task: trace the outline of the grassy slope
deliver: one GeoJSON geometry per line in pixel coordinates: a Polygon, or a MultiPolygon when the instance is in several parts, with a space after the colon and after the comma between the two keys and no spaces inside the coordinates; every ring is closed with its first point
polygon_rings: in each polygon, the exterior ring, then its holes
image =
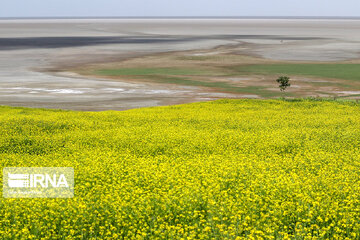
{"type": "MultiPolygon", "coordinates": [[[[200,80],[198,76],[232,76],[233,74],[227,69],[216,68],[212,70],[206,69],[200,67],[196,69],[188,68],[183,68],[169,67],[167,68],[130,68],[108,69],[100,69],[93,72],[95,75],[108,76],[116,76],[133,77],[143,79],[147,79],[155,82],[173,84],[192,86],[199,86],[212,88],[227,92],[260,95],[264,97],[271,97],[278,96],[280,93],[266,90],[265,87],[259,86],[235,86],[231,83],[220,81],[214,81],[200,80]]],[[[291,93],[286,93],[285,96],[291,96],[291,93]]]]}
{"type": "Polygon", "coordinates": [[[310,76],[341,79],[359,81],[360,79],[360,64],[268,64],[264,65],[256,65],[242,66],[234,68],[237,71],[241,73],[269,74],[297,75],[304,76],[310,76]]]}
{"type": "MultiPolygon", "coordinates": [[[[360,64],[256,64],[252,65],[247,65],[231,67],[232,73],[230,72],[221,71],[221,68],[218,68],[218,74],[226,74],[230,75],[238,73],[247,74],[245,73],[260,74],[276,74],[295,75],[310,76],[341,79],[348,80],[360,80],[360,64]]],[[[136,76],[157,75],[155,76],[166,75],[174,76],[181,75],[205,75],[214,74],[217,72],[202,69],[180,68],[121,68],[119,69],[101,69],[96,71],[95,73],[103,75],[118,76],[124,75],[125,76],[130,76],[134,75],[136,76]]]]}
{"type": "MultiPolygon", "coordinates": [[[[203,77],[209,76],[209,78],[216,76],[218,77],[223,76],[225,80],[230,77],[234,77],[251,74],[260,75],[287,75],[291,77],[295,75],[302,76],[308,76],[312,77],[337,79],[340,81],[332,82],[320,83],[327,86],[333,86],[348,90],[358,90],[358,86],[354,83],[360,80],[360,64],[305,64],[249,64],[235,65],[236,61],[232,62],[226,62],[224,61],[222,65],[212,63],[207,65],[201,62],[197,62],[193,67],[182,68],[172,67],[160,68],[156,67],[152,68],[129,68],[107,69],[101,69],[94,71],[94,74],[104,76],[118,76],[149,80],[157,82],[175,84],[194,86],[200,86],[212,88],[227,92],[246,94],[255,94],[266,98],[269,97],[279,96],[279,92],[266,89],[272,85],[264,82],[263,86],[255,85],[257,86],[244,86],[235,83],[223,81],[210,81],[203,77]]],[[[317,89],[319,83],[313,81],[311,84],[317,89]]],[[[287,92],[285,96],[296,96],[296,94],[287,92]]],[[[191,59],[183,59],[187,64],[191,59]]]]}
{"type": "Polygon", "coordinates": [[[55,238],[65,236],[88,239],[94,237],[105,239],[115,239],[120,237],[154,239],[202,238],[231,239],[236,236],[274,238],[320,236],[335,239],[355,238],[360,231],[360,195],[359,174],[360,114],[359,105],[353,102],[301,101],[220,100],[213,102],[140,109],[121,112],[110,111],[97,113],[0,107],[0,166],[52,167],[59,166],[75,167],[75,198],[66,200],[58,199],[0,199],[0,233],[2,239],[13,238],[20,233],[26,240],[32,235],[38,239],[48,236],[55,238]]]}

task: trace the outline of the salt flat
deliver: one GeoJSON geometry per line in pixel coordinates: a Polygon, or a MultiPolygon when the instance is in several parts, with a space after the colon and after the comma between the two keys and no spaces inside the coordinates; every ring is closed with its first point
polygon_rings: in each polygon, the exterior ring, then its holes
{"type": "Polygon", "coordinates": [[[129,58],[164,52],[192,50],[197,49],[209,49],[220,45],[235,44],[244,44],[239,53],[272,59],[310,61],[340,61],[360,58],[360,20],[290,19],[95,19],[68,19],[56,20],[45,19],[41,20],[0,20],[0,104],[2,105],[89,110],[105,110],[109,109],[120,110],[139,107],[164,105],[214,99],[224,97],[236,97],[231,94],[210,92],[198,87],[190,87],[144,83],[123,82],[80,76],[65,72],[52,72],[54,68],[72,67],[85,64],[119,61],[129,58]]]}

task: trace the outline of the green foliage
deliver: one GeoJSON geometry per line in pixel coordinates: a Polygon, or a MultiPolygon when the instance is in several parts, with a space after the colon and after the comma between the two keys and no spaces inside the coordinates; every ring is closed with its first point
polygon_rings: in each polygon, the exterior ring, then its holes
{"type": "Polygon", "coordinates": [[[286,88],[291,86],[290,82],[289,84],[290,78],[286,76],[281,76],[276,80],[279,84],[279,87],[281,91],[285,91],[286,88]]]}
{"type": "Polygon", "coordinates": [[[360,64],[340,64],[336,63],[330,64],[315,64],[311,63],[307,64],[299,64],[267,64],[249,65],[245,67],[239,66],[241,67],[234,68],[238,72],[245,73],[268,74],[283,74],[288,75],[311,76],[325,78],[343,79],[345,80],[360,81],[360,64]]]}

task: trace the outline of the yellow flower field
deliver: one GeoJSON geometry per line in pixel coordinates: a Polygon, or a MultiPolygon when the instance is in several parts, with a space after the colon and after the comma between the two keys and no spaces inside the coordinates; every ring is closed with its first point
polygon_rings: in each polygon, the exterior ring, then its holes
{"type": "Polygon", "coordinates": [[[360,104],[351,102],[300,100],[296,101],[266,100],[220,100],[212,102],[138,109],[126,111],[84,112],[0,107],[0,167],[75,167],[75,197],[70,199],[0,199],[0,239],[360,239],[360,104]]]}

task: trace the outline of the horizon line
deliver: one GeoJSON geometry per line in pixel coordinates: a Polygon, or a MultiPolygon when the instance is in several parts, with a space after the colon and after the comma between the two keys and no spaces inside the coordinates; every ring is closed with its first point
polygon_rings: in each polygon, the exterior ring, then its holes
{"type": "Polygon", "coordinates": [[[360,16],[58,16],[54,17],[50,16],[36,16],[30,17],[0,17],[0,20],[28,20],[26,19],[33,20],[60,19],[350,19],[348,20],[355,19],[360,19],[360,16]]]}

